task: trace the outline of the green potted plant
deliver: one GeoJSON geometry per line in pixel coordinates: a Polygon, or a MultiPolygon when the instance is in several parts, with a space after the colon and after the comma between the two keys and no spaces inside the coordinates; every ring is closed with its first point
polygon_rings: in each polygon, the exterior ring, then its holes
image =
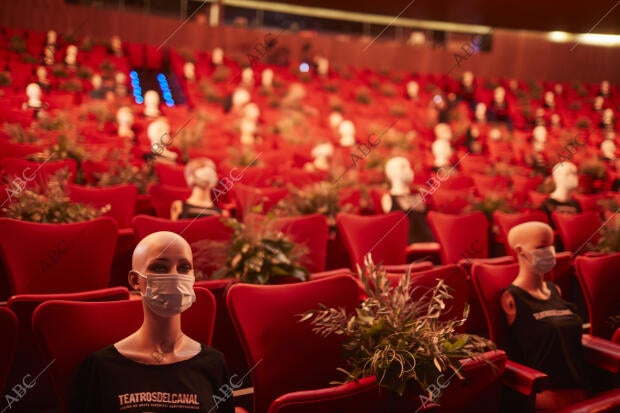
{"type": "Polygon", "coordinates": [[[210,247],[204,250],[215,257],[221,256],[224,250],[225,262],[224,266],[213,274],[213,278],[233,278],[240,282],[258,284],[271,284],[292,278],[302,281],[307,281],[309,274],[308,270],[299,263],[305,252],[303,248],[288,239],[282,232],[274,230],[271,225],[272,221],[268,218],[261,220],[251,220],[251,222],[240,222],[233,218],[224,219],[226,224],[233,229],[233,236],[230,243],[212,242],[210,247]]]}
{"type": "Polygon", "coordinates": [[[495,349],[495,345],[487,339],[473,335],[456,333],[456,328],[465,324],[469,311],[466,305],[462,318],[443,322],[440,318],[449,306],[450,288],[440,279],[434,288],[426,291],[418,301],[412,298],[412,284],[410,271],[406,273],[395,287],[391,285],[384,269],[374,264],[369,253],[364,260],[364,268],[357,268],[367,296],[353,314],[349,314],[343,309],[326,307],[308,312],[300,316],[300,321],[310,321],[314,332],[323,336],[334,334],[345,336],[343,351],[349,369],[339,369],[344,375],[344,382],[351,382],[363,377],[375,376],[382,387],[387,387],[402,397],[409,387],[416,384],[427,392],[430,400],[439,401],[442,392],[429,392],[429,387],[443,375],[462,379],[459,360],[467,358],[482,358],[484,352],[495,349]]]}
{"type": "MultiPolygon", "coordinates": [[[[7,207],[3,209],[7,217],[27,221],[43,223],[67,223],[91,220],[109,211],[109,205],[99,209],[83,204],[70,202],[66,192],[66,187],[69,180],[69,173],[66,168],[58,171],[50,178],[45,187],[23,188],[12,188],[12,201],[7,207]]],[[[17,182],[16,178],[10,182],[17,182]]]]}

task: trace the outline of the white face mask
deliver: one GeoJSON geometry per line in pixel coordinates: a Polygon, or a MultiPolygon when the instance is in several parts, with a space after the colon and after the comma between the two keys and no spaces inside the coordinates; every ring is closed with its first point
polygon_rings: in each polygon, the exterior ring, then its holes
{"type": "Polygon", "coordinates": [[[194,276],[183,274],[157,275],[152,275],[148,277],[136,272],[140,276],[146,279],[147,283],[145,293],[141,293],[143,300],[150,309],[156,314],[162,317],[170,317],[174,315],[179,314],[186,310],[192,305],[196,298],[193,288],[195,280],[194,276]]]}
{"type": "Polygon", "coordinates": [[[554,267],[556,263],[555,250],[555,246],[546,247],[535,249],[530,252],[532,258],[530,264],[530,269],[537,274],[545,274],[551,271],[554,267]]]}

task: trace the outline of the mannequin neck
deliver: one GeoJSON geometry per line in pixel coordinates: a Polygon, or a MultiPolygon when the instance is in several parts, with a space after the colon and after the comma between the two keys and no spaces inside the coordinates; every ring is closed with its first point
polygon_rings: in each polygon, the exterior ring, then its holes
{"type": "Polygon", "coordinates": [[[204,207],[210,207],[214,206],[211,195],[211,187],[204,187],[194,186],[192,192],[190,196],[186,201],[188,203],[192,205],[204,207]]]}
{"type": "Polygon", "coordinates": [[[393,195],[397,196],[402,195],[407,195],[411,193],[411,191],[408,183],[402,180],[397,179],[393,179],[392,181],[391,179],[391,185],[390,194],[393,195]]]}
{"type": "Polygon", "coordinates": [[[560,202],[568,202],[572,197],[573,190],[567,188],[563,186],[557,186],[555,190],[550,194],[550,198],[560,202]]]}

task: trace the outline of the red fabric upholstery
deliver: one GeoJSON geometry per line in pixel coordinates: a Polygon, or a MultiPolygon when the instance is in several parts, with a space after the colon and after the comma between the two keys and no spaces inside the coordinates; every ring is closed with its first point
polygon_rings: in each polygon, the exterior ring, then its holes
{"type": "Polygon", "coordinates": [[[427,217],[430,227],[433,232],[436,239],[439,243],[442,263],[447,264],[456,263],[463,259],[468,260],[476,258],[484,258],[488,257],[488,227],[487,220],[484,214],[478,211],[466,214],[456,215],[445,214],[434,211],[430,211],[427,217]]]}
{"type": "MultiPolygon", "coordinates": [[[[129,300],[105,302],[76,302],[55,300],[46,302],[37,307],[33,315],[33,327],[36,340],[44,360],[55,360],[49,369],[56,394],[60,402],[61,408],[65,411],[71,378],[79,366],[87,356],[130,335],[140,327],[143,319],[143,308],[141,300],[129,300]],[[80,339],[67,340],[67,336],[80,339]]],[[[214,296],[205,288],[196,288],[196,302],[182,314],[183,331],[193,339],[210,345],[213,332],[216,305],[214,296]]]]}
{"type": "Polygon", "coordinates": [[[514,251],[509,247],[507,240],[507,236],[511,228],[522,223],[534,221],[548,223],[547,214],[541,210],[534,209],[517,213],[506,213],[498,210],[493,213],[493,219],[499,228],[501,235],[501,239],[505,247],[506,254],[514,255],[514,251]]]}
{"type": "Polygon", "coordinates": [[[119,228],[127,228],[131,226],[131,220],[135,212],[137,193],[136,185],[130,184],[105,187],[90,187],[75,185],[69,185],[69,196],[71,201],[80,203],[89,204],[97,208],[100,208],[110,203],[111,209],[106,215],[114,218],[117,222],[119,228]]]}
{"type": "Polygon", "coordinates": [[[160,231],[169,231],[177,233],[187,240],[192,249],[195,267],[201,271],[207,276],[218,268],[206,252],[208,246],[208,242],[213,241],[230,242],[232,235],[232,229],[224,224],[219,216],[212,216],[200,218],[193,220],[186,220],[172,221],[168,219],[159,218],[143,215],[134,216],[132,223],[137,239],[140,240],[152,233],[160,231]]]}
{"type": "Polygon", "coordinates": [[[582,335],[582,343],[584,348],[585,358],[588,364],[617,375],[620,371],[620,345],[608,340],[587,334],[582,335]]]}
{"type": "Polygon", "coordinates": [[[605,198],[604,194],[589,194],[575,193],[572,195],[581,207],[582,211],[598,211],[602,208],[597,203],[605,198]]]}
{"type": "Polygon", "coordinates": [[[336,367],[344,367],[344,362],[341,357],[341,346],[343,337],[333,336],[324,338],[312,332],[312,328],[309,322],[299,323],[299,315],[307,311],[319,309],[320,304],[330,307],[344,308],[348,312],[352,312],[358,305],[358,285],[351,276],[341,275],[303,283],[272,286],[237,284],[230,288],[227,298],[227,303],[231,316],[245,353],[248,365],[252,370],[251,374],[254,391],[254,413],[266,413],[271,403],[278,397],[291,392],[324,388],[330,381],[343,379],[342,374],[336,371],[336,367]]]}
{"type": "Polygon", "coordinates": [[[378,385],[374,376],[364,378],[356,382],[347,383],[337,386],[319,389],[294,392],[285,394],[277,398],[270,406],[268,413],[302,413],[335,412],[339,411],[344,412],[372,413],[381,411],[385,406],[389,393],[384,389],[380,394],[378,385]]]}
{"type": "Polygon", "coordinates": [[[620,411],[620,389],[614,389],[599,394],[581,402],[556,411],[556,413],[614,413],[620,411]]]}
{"type": "Polygon", "coordinates": [[[612,342],[617,343],[615,344],[620,344],[620,327],[618,327],[615,331],[612,337],[612,342]]]}
{"type": "Polygon", "coordinates": [[[116,243],[118,229],[115,221],[108,217],[101,217],[94,220],[67,224],[45,224],[28,222],[5,218],[0,218],[0,246],[13,294],[66,293],[107,288],[110,277],[110,271],[116,243]]]}
{"type": "MultiPolygon", "coordinates": [[[[10,369],[14,360],[13,356],[16,348],[18,333],[18,321],[16,315],[11,310],[4,307],[0,307],[0,331],[2,331],[3,336],[0,342],[0,353],[1,357],[0,368],[0,389],[4,389],[10,369]]],[[[13,383],[9,382],[10,386],[13,383]]]]}
{"type": "MultiPolygon", "coordinates": [[[[197,281],[195,286],[208,289],[214,295],[216,302],[216,312],[214,332],[212,346],[223,353],[225,357],[228,370],[230,375],[236,374],[240,377],[244,377],[249,370],[246,362],[244,353],[239,339],[232,322],[226,302],[226,296],[228,290],[235,280],[227,279],[215,280],[197,281]]],[[[250,387],[250,379],[249,376],[245,379],[243,387],[250,387]]]]}
{"type": "Polygon", "coordinates": [[[306,247],[308,251],[303,258],[302,263],[310,272],[319,272],[325,270],[326,257],[327,253],[327,245],[329,228],[326,217],[321,214],[317,213],[304,216],[280,218],[274,221],[275,227],[289,236],[292,241],[306,247]]]}
{"type": "Polygon", "coordinates": [[[36,185],[45,186],[48,179],[58,171],[64,168],[68,168],[70,176],[69,180],[72,181],[75,176],[77,168],[76,160],[68,159],[61,161],[35,162],[22,159],[12,158],[4,158],[2,161],[2,168],[7,176],[9,176],[9,180],[14,177],[18,177],[25,181],[28,187],[32,187],[36,185]]]}
{"type": "Polygon", "coordinates": [[[352,269],[356,270],[357,265],[363,266],[363,258],[366,254],[371,253],[375,264],[398,265],[406,263],[406,254],[405,250],[407,245],[409,226],[409,222],[405,214],[401,212],[394,212],[389,214],[373,216],[362,216],[343,213],[337,214],[337,222],[338,230],[346,246],[352,269]]]}
{"type": "Polygon", "coordinates": [[[617,274],[620,267],[620,253],[596,257],[576,257],[575,264],[579,281],[587,306],[590,322],[590,333],[595,336],[601,337],[607,339],[611,339],[613,332],[612,327],[609,321],[610,317],[618,313],[618,303],[620,299],[620,285],[617,274]]]}
{"type": "Polygon", "coordinates": [[[567,214],[552,212],[552,218],[553,222],[556,227],[565,251],[571,251],[575,255],[584,253],[588,248],[589,243],[596,245],[600,236],[599,232],[602,222],[598,213],[594,211],[588,211],[578,214],[567,214]]]}
{"type": "Polygon", "coordinates": [[[237,217],[240,219],[246,214],[250,212],[258,212],[265,214],[271,210],[277,203],[288,195],[288,190],[283,188],[257,188],[238,183],[233,186],[233,191],[237,206],[237,217]],[[253,211],[253,209],[261,206],[261,211],[253,211]]]}
{"type": "MultiPolygon", "coordinates": [[[[104,301],[126,300],[130,297],[127,288],[120,287],[85,292],[65,294],[33,294],[13,295],[8,302],[8,307],[17,315],[19,322],[19,331],[18,344],[14,364],[11,370],[9,382],[14,383],[20,382],[26,374],[43,371],[47,363],[45,363],[39,354],[36,345],[32,328],[32,316],[37,306],[44,302],[54,300],[81,301],[97,302],[104,301]]],[[[37,411],[54,408],[58,405],[48,373],[37,378],[37,385],[28,391],[28,396],[20,400],[19,407],[25,411],[37,411]]]]}
{"type": "Polygon", "coordinates": [[[192,191],[190,188],[161,185],[150,185],[148,191],[151,198],[151,202],[155,210],[158,217],[169,219],[170,217],[171,204],[176,200],[184,200],[190,197],[192,191]]]}
{"type": "Polygon", "coordinates": [[[169,164],[160,162],[156,162],[153,167],[161,185],[178,187],[181,188],[188,188],[187,182],[185,178],[185,167],[181,165],[169,164]]]}

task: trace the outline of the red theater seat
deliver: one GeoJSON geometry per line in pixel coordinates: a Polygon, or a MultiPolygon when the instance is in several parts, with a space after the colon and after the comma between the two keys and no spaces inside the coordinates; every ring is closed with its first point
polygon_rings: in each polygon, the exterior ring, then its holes
{"type": "Polygon", "coordinates": [[[576,214],[568,214],[552,212],[552,220],[556,228],[563,245],[565,251],[571,251],[574,255],[582,254],[591,249],[589,244],[596,245],[600,237],[600,232],[602,221],[598,212],[592,211],[588,211],[576,214]]]}
{"type": "Polygon", "coordinates": [[[135,185],[131,184],[126,184],[107,187],[89,187],[77,185],[69,185],[69,196],[72,202],[87,204],[91,205],[96,208],[100,208],[108,204],[110,205],[111,209],[106,215],[111,217],[116,220],[119,228],[127,228],[131,226],[131,220],[135,212],[137,195],[137,189],[135,185]]]}
{"type": "Polygon", "coordinates": [[[118,229],[116,222],[110,217],[101,217],[94,220],[67,224],[49,224],[35,223],[0,217],[0,247],[8,275],[11,288],[13,294],[34,294],[67,293],[107,288],[110,277],[110,271],[117,239],[118,229]]]}
{"type": "Polygon", "coordinates": [[[446,264],[457,263],[464,260],[468,262],[477,258],[484,258],[488,257],[488,225],[486,217],[483,213],[478,211],[466,214],[454,215],[441,213],[434,211],[429,211],[427,218],[432,231],[439,243],[442,263],[446,264]]]}
{"type": "MultiPolygon", "coordinates": [[[[11,367],[14,362],[14,354],[16,347],[18,332],[18,321],[16,315],[10,310],[4,307],[0,307],[0,329],[3,333],[3,337],[0,341],[0,388],[4,389],[7,382],[7,378],[11,367]]],[[[14,383],[8,383],[10,387],[14,383]]]]}
{"type": "MultiPolygon", "coordinates": [[[[62,409],[66,412],[71,380],[77,369],[87,356],[130,335],[140,327],[143,319],[143,306],[141,300],[122,300],[124,301],[95,302],[48,301],[36,308],[33,317],[33,326],[36,340],[44,360],[55,360],[49,369],[54,388],[62,409]],[[79,339],[67,340],[67,337],[79,337],[79,339]]],[[[213,295],[205,288],[195,288],[196,302],[186,311],[182,313],[182,325],[184,333],[198,341],[210,346],[213,332],[216,305],[213,295]]]]}
{"type": "Polygon", "coordinates": [[[304,216],[279,218],[275,220],[274,227],[279,230],[288,235],[292,241],[307,249],[301,263],[311,272],[319,272],[325,270],[327,251],[327,245],[329,228],[326,217],[322,214],[318,213],[304,216]]]}
{"type": "Polygon", "coordinates": [[[535,210],[529,210],[517,213],[507,213],[496,210],[493,214],[493,219],[499,228],[501,235],[501,239],[504,244],[505,250],[507,254],[515,255],[514,253],[508,244],[507,237],[510,230],[515,226],[527,222],[535,221],[539,222],[548,223],[547,214],[541,210],[535,210]]]}
{"type": "Polygon", "coordinates": [[[185,200],[191,195],[192,189],[185,187],[178,187],[156,184],[149,186],[148,192],[150,196],[152,205],[156,212],[157,216],[161,218],[170,219],[171,215],[170,212],[172,203],[177,200],[185,200]]]}

